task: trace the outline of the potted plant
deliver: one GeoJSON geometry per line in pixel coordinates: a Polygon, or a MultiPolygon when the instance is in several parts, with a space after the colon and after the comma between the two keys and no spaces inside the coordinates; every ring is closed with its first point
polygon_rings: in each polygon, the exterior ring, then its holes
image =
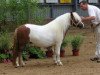
{"type": "Polygon", "coordinates": [[[51,47],[48,47],[46,53],[46,57],[52,57],[53,55],[53,51],[51,47]]]}
{"type": "MultiPolygon", "coordinates": [[[[72,37],[68,35],[66,36],[65,37],[61,45],[60,52],[60,57],[64,57],[65,55],[65,48],[71,40],[72,38],[72,37]]],[[[52,57],[53,55],[53,51],[50,46],[48,49],[47,47],[46,56],[48,57],[52,57]]]]}
{"type": "Polygon", "coordinates": [[[60,57],[64,57],[65,55],[65,48],[68,44],[68,40],[67,37],[65,37],[62,43],[60,51],[60,57]]]}
{"type": "Polygon", "coordinates": [[[12,45],[11,40],[11,38],[8,32],[7,31],[4,31],[0,32],[0,56],[1,60],[5,61],[10,62],[12,57],[11,50],[10,50],[12,45]]]}
{"type": "Polygon", "coordinates": [[[73,56],[78,56],[79,54],[80,47],[83,41],[83,39],[81,35],[78,35],[76,36],[72,39],[71,44],[72,48],[73,56]]]}
{"type": "Polygon", "coordinates": [[[66,35],[62,43],[60,51],[60,56],[63,57],[65,56],[65,48],[71,41],[73,39],[71,35],[67,35],[67,37],[66,35]]]}
{"type": "MultiPolygon", "coordinates": [[[[65,38],[62,43],[60,51],[60,57],[64,57],[65,55],[65,47],[66,47],[68,43],[66,38],[65,38]]],[[[47,58],[48,57],[52,57],[53,55],[53,51],[51,47],[48,47],[46,53],[47,58]]]]}
{"type": "MultiPolygon", "coordinates": [[[[60,57],[64,57],[65,55],[65,48],[72,39],[72,36],[69,35],[65,36],[65,37],[61,45],[60,52],[60,57]]],[[[48,49],[47,47],[46,56],[48,57],[52,57],[53,55],[53,51],[50,46],[48,49]]]]}
{"type": "Polygon", "coordinates": [[[3,63],[1,62],[6,63],[10,63],[11,62],[10,58],[8,54],[0,54],[0,62],[3,63]]]}

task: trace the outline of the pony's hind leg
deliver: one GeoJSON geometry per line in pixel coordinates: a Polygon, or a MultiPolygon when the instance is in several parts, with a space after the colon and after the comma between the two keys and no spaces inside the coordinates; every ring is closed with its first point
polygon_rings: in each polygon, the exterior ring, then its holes
{"type": "Polygon", "coordinates": [[[19,57],[17,57],[16,60],[16,67],[15,65],[16,68],[20,66],[19,63],[19,57]]]}
{"type": "Polygon", "coordinates": [[[25,64],[23,60],[22,53],[20,51],[18,58],[19,56],[19,64],[21,67],[25,66],[25,64]]]}
{"type": "Polygon", "coordinates": [[[13,62],[12,60],[13,65],[17,68],[19,66],[18,59],[18,53],[15,51],[13,55],[13,62]]]}
{"type": "Polygon", "coordinates": [[[24,63],[22,55],[21,54],[21,59],[22,67],[26,66],[25,65],[25,63],[24,63]]]}
{"type": "Polygon", "coordinates": [[[18,53],[17,51],[15,55],[14,53],[13,64],[16,68],[22,66],[24,66],[24,63],[22,59],[22,54],[20,50],[18,53]]]}

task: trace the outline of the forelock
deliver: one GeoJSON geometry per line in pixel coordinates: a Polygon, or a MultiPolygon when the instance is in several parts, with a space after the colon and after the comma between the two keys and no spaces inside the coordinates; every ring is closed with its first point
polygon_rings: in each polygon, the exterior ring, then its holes
{"type": "Polygon", "coordinates": [[[80,20],[81,22],[81,17],[77,14],[79,13],[73,12],[73,16],[74,16],[76,20],[80,20]]]}

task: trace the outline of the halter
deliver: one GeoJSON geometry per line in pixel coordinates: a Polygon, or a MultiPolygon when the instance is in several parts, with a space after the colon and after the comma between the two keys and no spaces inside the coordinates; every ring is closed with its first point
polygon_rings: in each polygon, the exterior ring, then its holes
{"type": "Polygon", "coordinates": [[[73,19],[71,19],[72,23],[77,27],[80,22],[78,20],[78,23],[75,23],[73,19]]]}
{"type": "Polygon", "coordinates": [[[71,13],[71,26],[73,24],[77,27],[80,22],[79,21],[76,23],[75,24],[75,19],[72,12],[71,13]]]}

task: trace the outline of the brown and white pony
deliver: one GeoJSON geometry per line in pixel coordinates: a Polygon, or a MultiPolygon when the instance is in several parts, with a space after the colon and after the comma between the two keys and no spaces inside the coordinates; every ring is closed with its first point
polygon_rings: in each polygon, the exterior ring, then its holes
{"type": "Polygon", "coordinates": [[[26,24],[21,26],[17,28],[16,29],[14,35],[14,45],[13,58],[13,62],[14,66],[18,67],[19,66],[23,66],[25,65],[22,58],[22,52],[23,48],[27,43],[31,43],[34,46],[45,48],[52,47],[54,48],[54,54],[53,58],[55,63],[58,65],[63,65],[61,61],[60,60],[60,48],[63,41],[65,35],[70,25],[73,25],[77,27],[79,26],[84,27],[84,25],[81,20],[80,16],[75,12],[70,12],[72,13],[66,13],[58,17],[54,20],[45,25],[39,26],[41,25],[30,24],[26,24]]]}

